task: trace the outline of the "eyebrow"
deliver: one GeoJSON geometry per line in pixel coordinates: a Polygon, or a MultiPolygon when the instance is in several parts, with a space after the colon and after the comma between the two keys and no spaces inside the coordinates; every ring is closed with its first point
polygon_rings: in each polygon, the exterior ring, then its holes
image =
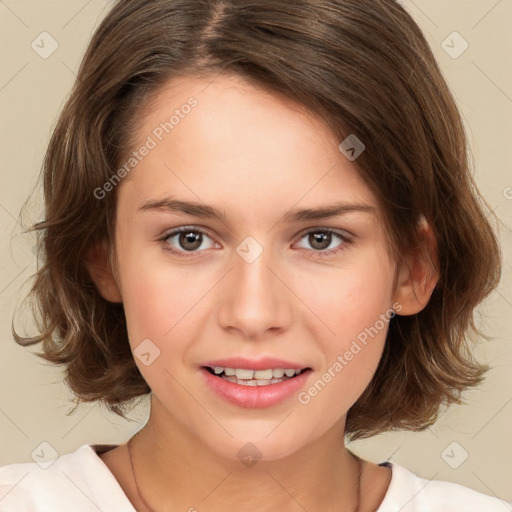
{"type": "MultiPolygon", "coordinates": [[[[183,201],[170,198],[165,198],[160,200],[150,200],[145,202],[139,209],[141,211],[163,211],[173,213],[183,213],[202,218],[215,219],[226,225],[229,225],[225,212],[204,204],[193,202],[183,201]]],[[[281,221],[290,223],[302,221],[329,219],[341,215],[354,212],[363,212],[375,214],[376,210],[373,206],[366,204],[336,203],[316,208],[296,209],[288,211],[283,217],[281,221]]]]}

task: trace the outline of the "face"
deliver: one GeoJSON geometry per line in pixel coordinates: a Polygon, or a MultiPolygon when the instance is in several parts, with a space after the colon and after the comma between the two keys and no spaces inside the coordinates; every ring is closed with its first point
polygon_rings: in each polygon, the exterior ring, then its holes
{"type": "Polygon", "coordinates": [[[117,187],[116,274],[126,314],[130,343],[138,367],[153,392],[152,413],[199,439],[217,454],[234,459],[242,446],[251,441],[268,461],[290,455],[330,432],[341,438],[347,411],[362,393],[373,376],[382,353],[394,298],[393,281],[396,266],[387,255],[381,208],[352,163],[338,150],[339,143],[322,120],[285,98],[261,90],[235,77],[221,76],[210,82],[192,77],[173,80],[158,94],[137,130],[136,145],[141,160],[117,187]],[[300,375],[265,386],[243,386],[213,375],[203,367],[216,365],[244,369],[305,369],[300,375]],[[312,218],[311,212],[335,206],[346,205],[335,215],[312,218]],[[183,203],[196,203],[202,208],[184,207],[183,203]]]}

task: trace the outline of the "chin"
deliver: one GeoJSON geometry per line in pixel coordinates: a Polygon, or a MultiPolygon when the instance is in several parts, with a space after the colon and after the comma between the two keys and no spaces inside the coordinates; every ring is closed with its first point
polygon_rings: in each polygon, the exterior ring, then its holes
{"type": "Polygon", "coordinates": [[[204,440],[211,450],[221,457],[232,460],[238,460],[250,467],[259,461],[273,461],[287,458],[295,453],[308,443],[307,442],[301,443],[291,433],[284,430],[279,434],[275,432],[271,434],[267,438],[267,431],[262,432],[261,430],[248,433],[247,431],[242,435],[235,435],[231,437],[227,434],[215,439],[204,440]]]}

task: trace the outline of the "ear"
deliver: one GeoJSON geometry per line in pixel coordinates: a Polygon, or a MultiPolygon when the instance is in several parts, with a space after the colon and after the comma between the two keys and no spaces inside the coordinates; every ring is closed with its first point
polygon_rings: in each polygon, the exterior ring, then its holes
{"type": "Polygon", "coordinates": [[[122,303],[122,298],[119,287],[115,278],[110,260],[107,243],[100,243],[90,248],[87,252],[85,264],[91,278],[95,284],[101,296],[107,301],[115,303],[122,303]]]}
{"type": "Polygon", "coordinates": [[[401,315],[412,315],[418,313],[426,306],[439,279],[438,247],[435,234],[423,215],[421,215],[418,224],[418,236],[421,242],[419,246],[410,251],[398,265],[394,299],[402,307],[396,312],[401,315]]]}

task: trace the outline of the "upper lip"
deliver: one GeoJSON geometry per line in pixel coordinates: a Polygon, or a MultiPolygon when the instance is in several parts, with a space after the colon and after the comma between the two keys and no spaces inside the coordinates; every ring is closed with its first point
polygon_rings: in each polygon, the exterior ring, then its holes
{"type": "Polygon", "coordinates": [[[233,357],[224,359],[212,360],[204,363],[202,366],[231,368],[238,369],[242,369],[261,370],[281,368],[284,369],[304,369],[309,367],[300,363],[288,361],[272,357],[263,357],[257,360],[240,357],[233,357]]]}

